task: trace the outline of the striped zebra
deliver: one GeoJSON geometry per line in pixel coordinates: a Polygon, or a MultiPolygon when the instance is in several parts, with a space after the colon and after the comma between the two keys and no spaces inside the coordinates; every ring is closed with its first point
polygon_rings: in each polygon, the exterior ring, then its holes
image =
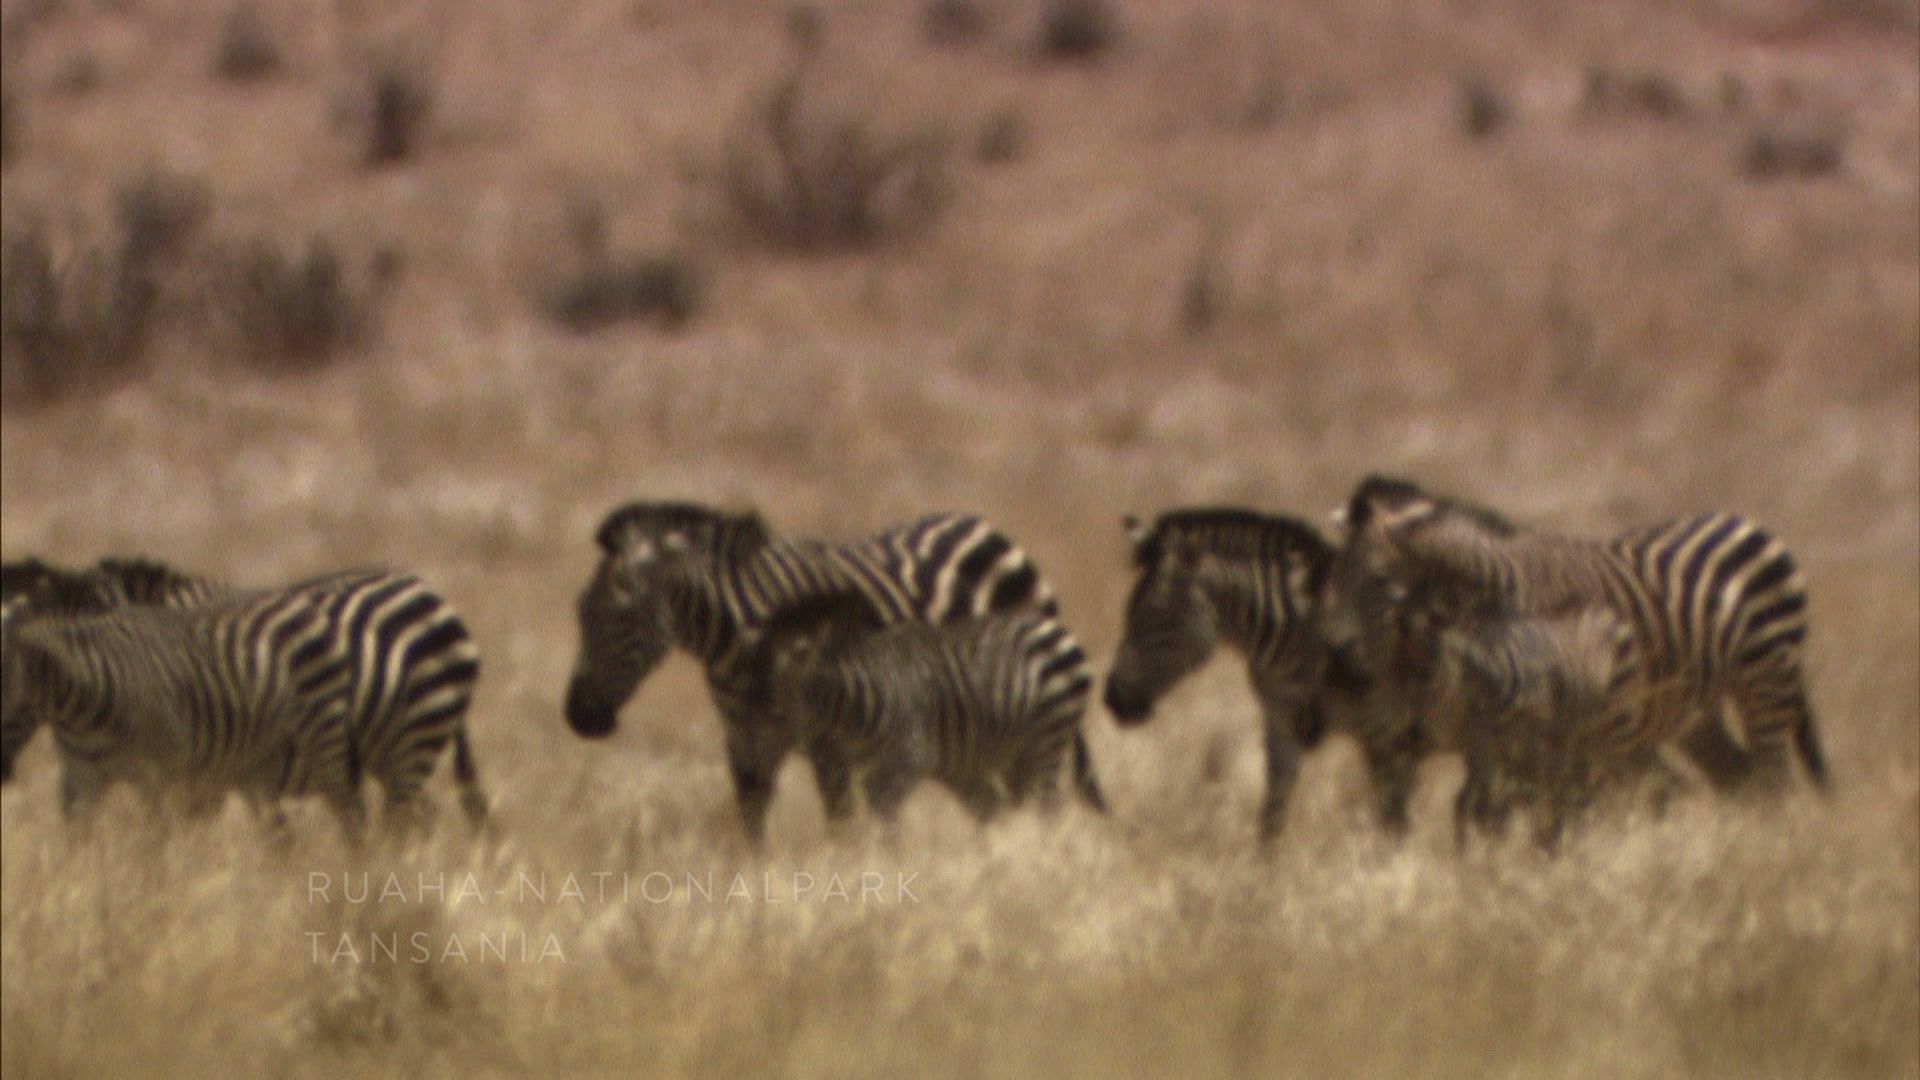
{"type": "Polygon", "coordinates": [[[1425,696],[1423,722],[1435,744],[1458,746],[1466,760],[1467,777],[1455,803],[1456,843],[1464,846],[1469,825],[1492,831],[1503,830],[1515,805],[1530,804],[1537,841],[1549,848],[1555,845],[1566,821],[1605,787],[1626,777],[1651,775],[1658,768],[1650,754],[1610,759],[1611,727],[1623,722],[1643,689],[1643,666],[1633,628],[1608,608],[1589,608],[1566,616],[1482,619],[1436,631],[1434,663],[1420,684],[1425,696]]]}
{"type": "Polygon", "coordinates": [[[938,626],[918,621],[881,622],[858,593],[830,595],[785,609],[770,620],[749,651],[746,667],[766,681],[769,701],[804,742],[832,741],[840,760],[865,773],[863,788],[871,811],[889,820],[920,780],[932,778],[947,786],[981,822],[995,815],[1006,794],[1016,806],[1035,793],[1046,798],[1077,735],[1092,683],[1083,652],[1057,618],[1031,609],[938,626]]]}
{"type": "Polygon", "coordinates": [[[1457,625],[1477,618],[1556,617],[1588,608],[1605,608],[1632,629],[1643,693],[1606,730],[1597,751],[1617,760],[1673,743],[1686,752],[1717,787],[1777,789],[1786,784],[1795,746],[1814,785],[1825,787],[1826,767],[1802,672],[1806,602],[1804,582],[1791,556],[1776,539],[1751,522],[1726,514],[1705,514],[1630,532],[1610,542],[1588,541],[1522,529],[1487,509],[1429,493],[1405,480],[1375,476],[1359,485],[1346,511],[1349,535],[1334,582],[1343,616],[1330,634],[1344,645],[1396,620],[1417,619],[1431,626],[1457,625]],[[1729,738],[1721,714],[1729,702],[1737,713],[1745,749],[1729,738]]]}
{"type": "MultiPolygon", "coordinates": [[[[1136,576],[1126,606],[1124,629],[1102,696],[1108,709],[1122,726],[1136,726],[1150,719],[1157,701],[1225,644],[1245,655],[1249,680],[1263,712],[1267,790],[1258,816],[1263,842],[1279,835],[1303,751],[1315,747],[1328,729],[1327,713],[1340,711],[1341,698],[1360,691],[1356,676],[1323,646],[1316,623],[1319,598],[1335,557],[1335,549],[1313,526],[1298,520],[1239,508],[1183,508],[1161,514],[1151,526],[1126,518],[1136,576]]],[[[1388,822],[1404,821],[1404,806],[1381,802],[1381,813],[1388,822]]],[[[1395,757],[1368,744],[1370,764],[1395,757]]]]}
{"type": "MultiPolygon", "coordinates": [[[[229,769],[220,747],[285,743],[287,727],[315,726],[305,753],[289,757],[278,788],[249,775],[243,788],[327,795],[353,835],[360,831],[360,780],[369,774],[381,782],[390,824],[409,826],[423,809],[417,798],[443,747],[451,742],[463,809],[475,826],[485,820],[486,804],[467,741],[464,718],[478,671],[477,649],[457,612],[415,576],[381,571],[354,571],[321,576],[280,589],[244,591],[143,560],[107,560],[80,572],[48,570],[14,601],[5,650],[23,676],[10,694],[0,741],[6,771],[39,725],[104,723],[127,671],[127,707],[137,719],[169,700],[190,700],[175,711],[218,752],[205,764],[216,773],[229,769]],[[91,718],[73,713],[81,705],[98,709],[91,718]],[[165,660],[165,682],[150,666],[165,660]]],[[[98,780],[115,778],[126,762],[99,769],[62,738],[62,803],[73,813],[97,796],[98,780]]],[[[204,771],[190,757],[189,772],[204,771]]]]}
{"type": "MultiPolygon", "coordinates": [[[[941,624],[1023,609],[1056,616],[1057,603],[1029,557],[1004,534],[977,515],[938,513],[860,540],[839,543],[775,536],[756,512],[734,513],[685,502],[638,502],[614,510],[595,533],[603,559],[578,600],[581,647],[564,703],[568,725],[583,738],[605,737],[615,731],[618,711],[671,650],[682,647],[701,661],[724,726],[730,771],[746,833],[754,840],[761,838],[778,768],[789,752],[802,748],[812,762],[827,816],[836,821],[850,813],[850,772],[831,739],[802,740],[771,710],[764,683],[749,672],[743,642],[781,610],[826,593],[851,592],[863,598],[879,621],[941,624]]],[[[1083,739],[1076,735],[1073,755],[1076,785],[1083,800],[1098,810],[1105,805],[1083,739]]]]}

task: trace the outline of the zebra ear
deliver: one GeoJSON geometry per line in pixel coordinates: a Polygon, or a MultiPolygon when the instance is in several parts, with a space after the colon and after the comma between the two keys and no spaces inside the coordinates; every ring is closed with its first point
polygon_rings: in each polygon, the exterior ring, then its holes
{"type": "Polygon", "coordinates": [[[657,561],[659,553],[656,545],[652,539],[639,536],[621,551],[621,559],[628,567],[639,568],[647,567],[657,561]]]}
{"type": "Polygon", "coordinates": [[[1130,545],[1133,562],[1136,567],[1145,568],[1157,561],[1158,551],[1151,528],[1136,515],[1128,514],[1122,517],[1122,524],[1130,545]]]}

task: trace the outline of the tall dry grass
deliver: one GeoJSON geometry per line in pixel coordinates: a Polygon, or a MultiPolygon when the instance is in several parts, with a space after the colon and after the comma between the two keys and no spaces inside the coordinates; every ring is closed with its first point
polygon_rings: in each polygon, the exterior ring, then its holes
{"type": "Polygon", "coordinates": [[[349,857],[317,813],[285,856],[266,851],[237,807],[213,825],[157,831],[125,800],[80,844],[59,823],[51,749],[36,744],[0,801],[0,1065],[7,1074],[580,1072],[894,1074],[1910,1075],[1920,1073],[1920,178],[1911,5],[1635,3],[1568,16],[1509,2],[1415,20],[1400,5],[1116,4],[1125,32],[1095,65],[1042,65],[1032,53],[1038,6],[984,5],[991,23],[963,49],[929,49],[919,6],[821,5],[813,65],[886,128],[972,130],[1018,102],[1022,153],[990,168],[956,157],[953,197],[928,233],[857,255],[783,256],[708,230],[700,168],[791,49],[785,5],[475,5],[451,23],[424,9],[313,5],[275,12],[286,60],[274,79],[239,86],[206,73],[224,13],[180,0],[118,7],[6,5],[8,85],[29,121],[7,161],[5,214],[103,221],[116,187],[154,160],[208,179],[215,231],[405,249],[375,341],[313,374],[258,374],[183,339],[154,342],[142,377],[46,404],[9,400],[0,432],[0,548],[72,561],[137,550],[258,583],[343,564],[392,563],[423,571],[465,609],[486,652],[473,738],[499,809],[499,844],[472,845],[453,813],[419,850],[349,857]],[[1212,666],[1139,733],[1088,720],[1113,818],[1011,819],[981,833],[936,793],[915,800],[898,835],[826,834],[804,767],[789,765],[764,853],[740,846],[713,712],[694,666],[676,659],[636,696],[611,742],[579,743],[558,719],[594,523],[616,501],[648,494],[755,503],[790,530],[851,535],[940,505],[981,509],[1029,543],[1095,653],[1111,649],[1126,581],[1119,514],[1217,500],[1318,515],[1370,468],[1406,472],[1552,526],[1598,532],[1711,506],[1754,514],[1789,540],[1813,589],[1812,677],[1838,790],[1765,808],[1686,799],[1665,820],[1600,822],[1550,861],[1521,846],[1456,859],[1445,826],[1458,764],[1429,765],[1405,844],[1370,829],[1357,754],[1341,743],[1311,758],[1283,847],[1258,855],[1251,825],[1260,786],[1254,707],[1230,659],[1212,666]],[[582,191],[608,206],[615,250],[688,250],[710,276],[698,318],[671,334],[641,321],[581,336],[546,321],[540,286],[574,257],[566,207],[582,191]],[[425,40],[434,54],[434,136],[389,170],[365,170],[363,133],[329,110],[392,40],[425,40]],[[560,898],[565,874],[658,872],[754,882],[752,901],[560,898]],[[1756,130],[1845,130],[1834,173],[1756,181],[1743,162],[1756,130]],[[796,874],[912,874],[916,901],[768,903],[760,888],[796,874]],[[1593,67],[1661,74],[1690,104],[1671,117],[1581,107],[1593,67]],[[314,962],[313,943],[419,933],[473,955],[424,963],[314,962]],[[1461,129],[1458,89],[1469,76],[1500,88],[1507,119],[1480,140],[1461,129]],[[345,873],[402,874],[399,902],[351,904],[338,891],[345,873]],[[78,51],[99,58],[100,84],[83,98],[47,89],[78,51]],[[551,934],[565,961],[481,961],[481,939],[541,947],[551,934]],[[1188,318],[1196,250],[1207,260],[1206,332],[1188,318]],[[464,875],[507,895],[449,903],[464,875]],[[513,893],[520,873],[550,882],[546,901],[513,893]]]}

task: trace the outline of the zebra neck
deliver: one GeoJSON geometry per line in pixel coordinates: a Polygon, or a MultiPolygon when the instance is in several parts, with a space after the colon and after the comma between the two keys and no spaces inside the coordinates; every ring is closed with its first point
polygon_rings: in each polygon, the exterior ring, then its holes
{"type": "Polygon", "coordinates": [[[1207,593],[1215,608],[1221,640],[1243,652],[1256,665],[1273,660],[1282,652],[1288,640],[1292,619],[1288,605],[1279,593],[1278,584],[1284,581],[1284,574],[1258,574],[1255,567],[1234,567],[1233,572],[1217,575],[1209,582],[1207,593]]]}
{"type": "Polygon", "coordinates": [[[728,601],[723,582],[710,574],[676,580],[667,597],[677,644],[710,667],[720,663],[729,653],[740,636],[736,605],[728,601]]]}

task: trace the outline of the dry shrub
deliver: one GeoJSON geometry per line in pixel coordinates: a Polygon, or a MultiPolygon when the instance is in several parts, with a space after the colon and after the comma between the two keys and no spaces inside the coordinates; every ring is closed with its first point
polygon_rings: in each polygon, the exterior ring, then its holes
{"type": "Polygon", "coordinates": [[[36,219],[8,233],[0,265],[0,341],[4,342],[4,382],[18,401],[48,400],[125,375],[142,362],[160,316],[162,297],[187,245],[204,218],[208,203],[204,186],[194,179],[151,169],[120,189],[115,232],[104,241],[80,244],[63,263],[43,222],[36,219]]]}
{"type": "Polygon", "coordinates": [[[681,254],[671,253],[592,262],[577,274],[553,287],[544,300],[548,317],[576,332],[589,332],[622,321],[655,320],[672,329],[684,325],[697,311],[703,291],[702,277],[690,259],[681,254]]]}
{"type": "Polygon", "coordinates": [[[427,60],[416,50],[397,48],[388,51],[376,62],[369,73],[365,104],[366,140],[366,161],[373,166],[392,164],[412,157],[424,134],[433,106],[433,81],[427,60]]]}
{"type": "Polygon", "coordinates": [[[343,261],[331,240],[315,235],[296,256],[272,241],[257,237],[230,253],[216,284],[215,306],[225,317],[241,356],[249,363],[265,369],[306,370],[317,368],[364,343],[372,330],[380,296],[381,276],[358,286],[349,280],[343,261]]]}
{"type": "Polygon", "coordinates": [[[1473,78],[1463,81],[1459,89],[1459,113],[1464,130],[1473,138],[1487,138],[1506,125],[1511,116],[1511,105],[1503,94],[1486,79],[1473,78]]]}
{"type": "Polygon", "coordinates": [[[989,26],[987,14],[980,0],[927,0],[922,9],[922,25],[926,38],[931,44],[942,47],[955,47],[975,43],[986,34],[989,26]]]}
{"type": "Polygon", "coordinates": [[[1063,60],[1090,60],[1104,54],[1118,41],[1119,22],[1110,4],[1103,0],[1051,0],[1042,13],[1038,48],[1044,57],[1063,60]]]}
{"type": "Polygon", "coordinates": [[[277,74],[283,63],[281,52],[264,18],[254,4],[242,2],[230,9],[224,20],[213,66],[214,73],[221,78],[241,82],[260,80],[277,74]]]}
{"type": "Polygon", "coordinates": [[[1810,178],[1836,173],[1843,161],[1842,138],[1830,132],[1764,130],[1751,134],[1742,153],[1742,168],[1747,175],[1757,179],[1810,178]]]}
{"type": "Polygon", "coordinates": [[[21,100],[11,86],[0,86],[0,164],[11,164],[20,146],[22,117],[21,100]]]}
{"type": "Polygon", "coordinates": [[[768,246],[799,251],[818,251],[867,247],[916,232],[930,224],[945,206],[951,183],[945,139],[927,130],[898,135],[884,133],[870,117],[816,103],[808,98],[802,73],[793,72],[766,93],[730,135],[723,150],[718,179],[724,206],[739,233],[768,246]]]}
{"type": "Polygon", "coordinates": [[[1012,162],[1024,155],[1028,140],[1026,125],[1022,114],[1016,107],[1008,106],[997,111],[988,118],[976,140],[975,157],[982,164],[1003,164],[1012,162]]]}
{"type": "Polygon", "coordinates": [[[1597,114],[1637,114],[1662,119],[1673,119],[1685,115],[1690,108],[1686,94],[1674,80],[1659,72],[1647,71],[1624,74],[1603,66],[1593,66],[1586,71],[1582,102],[1584,109],[1597,114]]]}

